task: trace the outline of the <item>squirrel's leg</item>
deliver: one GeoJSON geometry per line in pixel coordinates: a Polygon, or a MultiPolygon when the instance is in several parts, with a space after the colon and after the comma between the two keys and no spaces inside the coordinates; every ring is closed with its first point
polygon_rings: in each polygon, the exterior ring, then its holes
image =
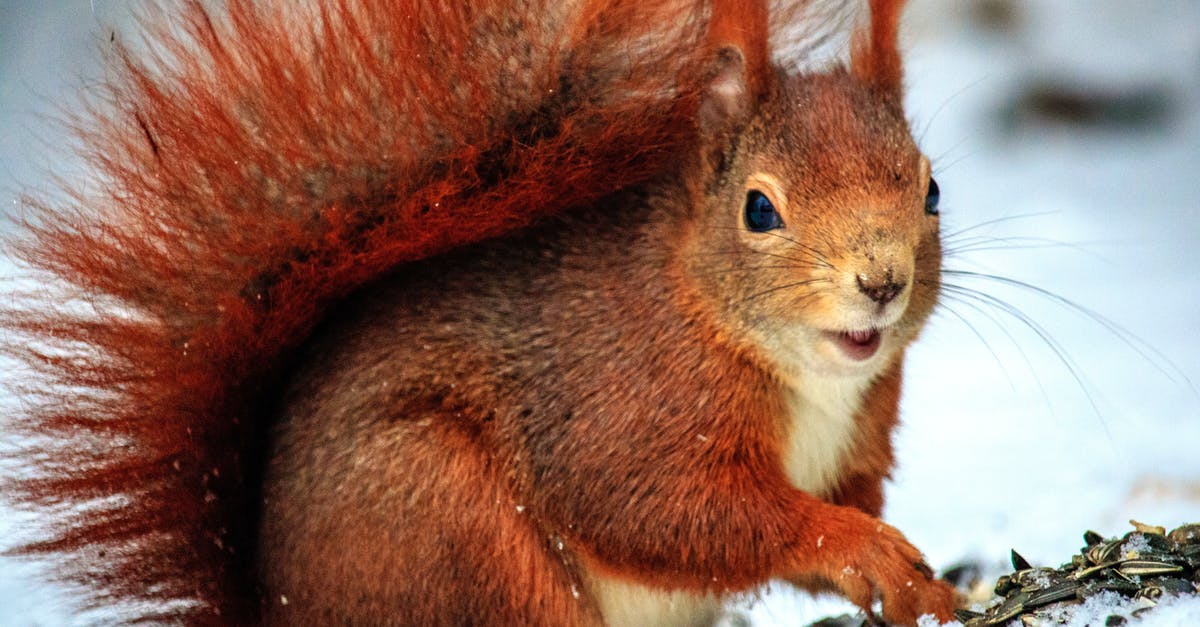
{"type": "Polygon", "coordinates": [[[523,507],[505,487],[497,465],[477,443],[478,433],[443,409],[427,407],[401,420],[326,422],[318,420],[319,428],[290,426],[283,429],[272,463],[287,467],[269,468],[262,538],[262,577],[267,587],[266,618],[267,624],[540,625],[598,625],[597,612],[578,598],[580,584],[523,507]]]}
{"type": "MultiPolygon", "coordinates": [[[[874,475],[858,475],[841,480],[830,499],[832,503],[858,509],[869,515],[876,517],[881,516],[883,504],[883,482],[885,475],[878,474],[874,475]]],[[[807,577],[802,575],[786,578],[790,584],[814,594],[833,592],[838,592],[837,587],[827,580],[817,577],[807,577]]]]}
{"type": "Polygon", "coordinates": [[[832,502],[837,504],[856,508],[870,515],[877,517],[881,516],[884,501],[883,492],[883,485],[884,475],[858,475],[842,480],[835,492],[832,502]]]}
{"type": "MultiPolygon", "coordinates": [[[[703,584],[694,577],[705,572],[711,581],[703,587],[738,591],[778,576],[819,588],[832,586],[860,607],[871,608],[874,598],[882,598],[884,618],[896,624],[915,625],[918,617],[929,612],[942,621],[950,620],[956,605],[955,591],[946,583],[933,578],[919,551],[896,529],[858,509],[828,503],[781,485],[782,499],[761,493],[738,498],[741,512],[726,510],[723,496],[711,494],[704,501],[708,510],[683,516],[686,521],[705,521],[705,525],[695,525],[683,535],[699,534],[694,540],[683,539],[679,545],[693,550],[680,559],[655,551],[655,561],[662,567],[651,579],[645,572],[628,574],[651,585],[695,587],[703,584]],[[716,513],[723,510],[730,514],[726,517],[716,513]]],[[[649,562],[644,556],[613,554],[602,559],[608,564],[649,562]]],[[[641,521],[645,528],[654,529],[654,520],[641,521]]],[[[671,522],[663,520],[663,528],[669,528],[671,522]]]]}
{"type": "MultiPolygon", "coordinates": [[[[793,486],[780,459],[778,417],[787,414],[779,396],[753,391],[773,389],[774,382],[732,379],[745,370],[714,368],[728,379],[697,387],[715,390],[750,390],[696,409],[721,412],[688,417],[690,392],[674,397],[669,386],[621,422],[621,438],[601,437],[612,430],[611,417],[582,403],[563,426],[555,446],[530,447],[542,507],[562,526],[588,570],[654,589],[723,594],[748,590],[773,578],[828,582],[857,604],[868,609],[876,597],[882,597],[884,617],[893,622],[911,625],[925,612],[949,621],[955,606],[954,592],[946,582],[934,580],[919,551],[896,530],[865,510],[879,510],[879,480],[890,466],[890,452],[871,451],[871,442],[858,440],[844,469],[846,477],[872,478],[854,495],[853,507],[826,501],[793,486]],[[564,441],[581,453],[572,454],[570,467],[563,460],[564,441]]],[[[893,399],[881,399],[864,410],[877,419],[870,431],[886,440],[893,415],[874,411],[894,405],[893,399]]]]}
{"type": "MultiPolygon", "coordinates": [[[[728,464],[696,467],[694,474],[679,474],[657,484],[665,489],[639,495],[638,507],[611,515],[609,529],[594,527],[579,530],[578,545],[588,566],[650,587],[736,593],[776,577],[803,582],[828,583],[861,607],[870,608],[874,599],[882,596],[884,618],[895,623],[914,625],[921,614],[932,613],[942,620],[950,620],[956,601],[950,585],[933,579],[918,550],[891,526],[857,508],[828,503],[792,487],[778,465],[748,463],[744,459],[728,464]]],[[[661,476],[661,467],[627,470],[633,482],[642,483],[636,475],[661,476]]]]}

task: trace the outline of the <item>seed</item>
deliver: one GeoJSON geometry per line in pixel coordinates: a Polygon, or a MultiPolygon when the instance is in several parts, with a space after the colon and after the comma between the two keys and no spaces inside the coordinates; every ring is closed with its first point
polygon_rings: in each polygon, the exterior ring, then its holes
{"type": "Polygon", "coordinates": [[[1085,554],[1091,563],[1096,565],[1103,564],[1113,561],[1120,552],[1121,547],[1125,542],[1120,539],[1116,539],[1097,544],[1089,548],[1085,554]]]}
{"type": "Polygon", "coordinates": [[[1166,533],[1165,527],[1150,525],[1131,519],[1129,522],[1133,525],[1136,531],[1144,534],[1165,535],[1166,533]]]}
{"type": "Polygon", "coordinates": [[[1008,599],[995,609],[993,614],[988,618],[987,625],[1003,625],[1012,619],[1024,612],[1029,595],[1027,592],[1019,592],[1008,599]]]}
{"type": "Polygon", "coordinates": [[[1085,599],[1105,591],[1115,592],[1127,596],[1133,595],[1140,590],[1140,586],[1132,582],[1118,579],[1111,579],[1100,581],[1088,582],[1077,593],[1077,597],[1081,599],[1085,599]]]}
{"type": "Polygon", "coordinates": [[[1042,589],[1046,587],[1055,573],[1054,569],[1048,568],[1032,568],[1016,572],[1011,575],[1011,579],[1015,583],[1023,588],[1042,589]]]}
{"type": "Polygon", "coordinates": [[[1149,576],[1176,573],[1184,571],[1181,566],[1159,561],[1142,559],[1133,559],[1122,562],[1117,568],[1118,572],[1123,575],[1131,577],[1138,576],[1149,576]]]}
{"type": "Polygon", "coordinates": [[[1200,545],[1200,523],[1184,524],[1171,531],[1168,537],[1176,546],[1184,547],[1182,546],[1200,545]]]}
{"type": "Polygon", "coordinates": [[[1072,576],[1077,580],[1086,578],[1090,576],[1107,570],[1119,562],[1109,562],[1096,565],[1091,567],[1076,571],[1072,576]]]}
{"type": "Polygon", "coordinates": [[[1030,563],[1013,549],[1011,551],[1011,561],[1014,571],[1019,571],[1028,570],[1032,568],[1030,563]]]}
{"type": "Polygon", "coordinates": [[[954,612],[954,616],[959,622],[966,623],[972,620],[984,618],[985,614],[965,609],[956,609],[954,612]]]}
{"type": "Polygon", "coordinates": [[[1194,585],[1190,582],[1184,579],[1169,577],[1160,577],[1149,583],[1144,584],[1142,590],[1138,593],[1156,598],[1166,595],[1170,595],[1191,594],[1196,592],[1194,585]]]}
{"type": "Polygon", "coordinates": [[[1171,541],[1163,534],[1140,532],[1130,532],[1123,537],[1123,548],[1131,543],[1146,546],[1152,551],[1158,551],[1169,552],[1171,549],[1171,541]]]}
{"type": "Polygon", "coordinates": [[[1052,603],[1068,599],[1075,598],[1078,591],[1084,585],[1075,581],[1061,581],[1040,592],[1032,593],[1026,604],[1028,607],[1040,607],[1052,603]]]}

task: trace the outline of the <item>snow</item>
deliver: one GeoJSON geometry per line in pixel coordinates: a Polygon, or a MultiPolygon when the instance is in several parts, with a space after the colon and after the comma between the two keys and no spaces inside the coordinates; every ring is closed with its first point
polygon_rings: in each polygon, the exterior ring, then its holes
{"type": "MultiPolygon", "coordinates": [[[[1036,566],[1058,566],[1083,545],[1082,531],[1091,528],[1106,536],[1124,535],[1131,519],[1169,528],[1200,519],[1200,358],[1200,59],[1200,4],[1174,0],[1013,1],[1018,17],[1008,30],[982,28],[976,16],[982,1],[914,0],[906,22],[909,112],[941,186],[943,229],[948,233],[985,224],[962,235],[996,237],[1001,241],[961,240],[979,249],[946,261],[953,268],[1013,277],[1053,292],[1114,322],[1121,331],[1025,290],[972,281],[968,284],[1009,303],[1045,329],[1060,354],[1020,322],[993,307],[948,301],[910,353],[903,406],[905,423],[897,438],[899,465],[888,493],[887,521],[902,529],[939,569],[964,559],[979,560],[993,577],[1005,571],[1008,553],[1014,547],[1036,566]],[[1011,114],[1016,93],[1034,83],[1117,91],[1142,90],[1162,96],[1162,115],[1124,128],[1074,126],[1011,114]]],[[[70,3],[0,3],[0,202],[13,203],[18,183],[34,182],[51,159],[38,137],[53,145],[58,137],[40,116],[96,69],[94,49],[102,21],[123,18],[123,2],[70,3]]],[[[33,568],[3,558],[0,562],[0,624],[71,624],[63,597],[37,579],[33,568]]],[[[778,584],[739,606],[754,625],[795,625],[852,610],[835,598],[812,599],[778,584]]],[[[1200,624],[1200,600],[1172,599],[1127,624],[1160,627],[1200,624]]],[[[1088,602],[1068,625],[1101,624],[1110,613],[1130,617],[1133,607],[1108,599],[1088,602]]],[[[30,525],[30,518],[0,515],[0,537],[10,538],[30,525]]]]}
{"type": "Polygon", "coordinates": [[[1143,534],[1133,534],[1121,547],[1121,555],[1122,559],[1133,559],[1150,550],[1151,547],[1149,542],[1143,534]]]}

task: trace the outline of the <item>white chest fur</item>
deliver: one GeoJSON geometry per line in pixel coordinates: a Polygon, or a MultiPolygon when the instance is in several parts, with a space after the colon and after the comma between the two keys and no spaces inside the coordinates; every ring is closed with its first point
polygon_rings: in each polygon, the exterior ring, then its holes
{"type": "Polygon", "coordinates": [[[844,461],[856,434],[855,416],[861,406],[863,395],[870,382],[868,377],[813,377],[805,379],[802,385],[785,390],[785,401],[791,418],[783,449],[783,463],[785,471],[794,486],[815,496],[824,496],[837,485],[844,461]]]}
{"type": "Polygon", "coordinates": [[[683,627],[712,625],[721,610],[720,602],[715,596],[695,594],[683,591],[658,590],[635,583],[616,579],[592,576],[591,590],[596,599],[607,627],[683,627]]]}

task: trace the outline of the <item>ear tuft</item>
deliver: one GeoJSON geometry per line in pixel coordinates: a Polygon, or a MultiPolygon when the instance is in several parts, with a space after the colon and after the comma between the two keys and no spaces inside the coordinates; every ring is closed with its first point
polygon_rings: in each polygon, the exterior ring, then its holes
{"type": "Polygon", "coordinates": [[[899,98],[902,91],[902,67],[898,43],[899,23],[905,0],[869,0],[870,22],[867,27],[859,30],[855,35],[851,56],[851,68],[855,76],[879,91],[899,98]]]}

